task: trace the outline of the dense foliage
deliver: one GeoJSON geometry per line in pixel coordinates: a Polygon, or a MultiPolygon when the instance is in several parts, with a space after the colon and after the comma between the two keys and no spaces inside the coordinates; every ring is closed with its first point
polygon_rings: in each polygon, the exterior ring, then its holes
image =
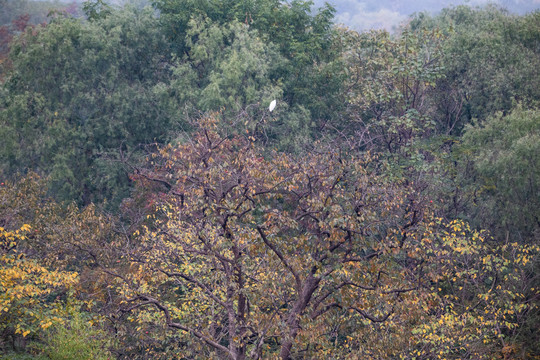
{"type": "Polygon", "coordinates": [[[122,7],[100,0],[68,5],[44,2],[0,0],[0,91],[0,358],[83,359],[526,359],[540,357],[540,258],[540,54],[539,11],[519,17],[496,7],[474,8],[462,6],[443,10],[439,15],[416,14],[393,35],[383,31],[358,32],[333,25],[335,11],[329,4],[315,10],[311,1],[243,0],[171,0],[133,1],[122,7]],[[43,9],[56,6],[47,18],[43,9]]]}

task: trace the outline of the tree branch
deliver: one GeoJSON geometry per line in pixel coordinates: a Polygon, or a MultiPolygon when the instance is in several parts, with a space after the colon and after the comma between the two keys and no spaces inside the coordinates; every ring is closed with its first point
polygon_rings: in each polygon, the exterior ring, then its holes
{"type": "Polygon", "coordinates": [[[181,273],[174,273],[168,272],[162,269],[158,269],[158,270],[169,277],[179,277],[191,283],[196,285],[207,293],[211,298],[222,306],[222,307],[227,308],[227,305],[215,295],[213,293],[206,285],[195,279],[191,277],[181,273]]]}
{"type": "Polygon", "coordinates": [[[384,316],[381,318],[377,318],[369,314],[362,310],[355,307],[350,307],[364,317],[375,323],[381,323],[387,320],[393,312],[394,311],[394,307],[384,316]]]}
{"type": "Polygon", "coordinates": [[[257,229],[262,238],[264,242],[278,257],[287,269],[291,272],[294,277],[296,281],[296,287],[298,292],[300,292],[301,288],[301,281],[300,277],[297,272],[293,269],[283,255],[267,238],[260,226],[257,226],[257,229]]]}
{"type": "Polygon", "coordinates": [[[164,314],[167,326],[181,330],[190,333],[194,336],[200,340],[205,342],[209,345],[228,354],[231,359],[235,359],[233,355],[228,348],[214,341],[206,336],[200,332],[191,328],[178,323],[172,321],[170,313],[168,309],[157,300],[148,296],[144,295],[140,295],[136,298],[128,301],[133,301],[142,300],[143,302],[137,304],[126,309],[120,310],[123,312],[128,312],[133,310],[136,308],[148,305],[153,305],[164,314]]]}

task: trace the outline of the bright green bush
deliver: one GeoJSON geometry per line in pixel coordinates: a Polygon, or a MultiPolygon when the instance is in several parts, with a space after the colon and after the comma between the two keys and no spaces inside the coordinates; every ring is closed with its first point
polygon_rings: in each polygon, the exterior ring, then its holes
{"type": "Polygon", "coordinates": [[[43,353],[47,359],[54,360],[106,360],[114,358],[107,348],[109,341],[105,338],[106,334],[100,329],[94,326],[79,313],[75,313],[72,320],[62,326],[55,326],[51,331],[46,338],[46,344],[43,349],[43,353]]]}

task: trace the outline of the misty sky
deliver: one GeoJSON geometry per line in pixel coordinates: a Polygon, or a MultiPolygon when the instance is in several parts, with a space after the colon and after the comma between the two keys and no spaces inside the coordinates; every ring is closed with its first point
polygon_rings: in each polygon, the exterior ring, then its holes
{"type": "MultiPolygon", "coordinates": [[[[540,9],[540,0],[432,0],[326,0],[337,9],[336,22],[344,24],[357,30],[378,29],[384,28],[390,30],[397,25],[407,19],[408,15],[417,12],[427,11],[433,14],[445,7],[464,4],[471,6],[479,6],[491,3],[502,6],[514,13],[523,14],[540,9]]],[[[316,8],[324,4],[325,0],[315,0],[316,8]]]]}
{"type": "MultiPolygon", "coordinates": [[[[316,8],[321,6],[326,2],[331,4],[337,9],[336,19],[336,23],[345,25],[356,30],[381,29],[386,29],[390,31],[408,18],[412,13],[425,11],[435,14],[443,8],[452,6],[465,4],[471,6],[481,6],[489,3],[496,4],[505,8],[514,13],[522,15],[531,11],[540,10],[540,0],[313,0],[316,8]]],[[[109,3],[123,4],[127,2],[146,3],[150,0],[105,0],[109,3]]],[[[72,0],[59,0],[63,2],[71,2],[72,0]]],[[[78,2],[82,2],[84,0],[74,0],[78,2]]]]}

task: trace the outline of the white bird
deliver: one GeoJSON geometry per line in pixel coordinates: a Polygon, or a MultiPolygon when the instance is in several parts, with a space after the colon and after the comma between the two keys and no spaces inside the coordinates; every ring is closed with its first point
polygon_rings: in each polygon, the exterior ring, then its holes
{"type": "Polygon", "coordinates": [[[276,100],[273,100],[270,104],[268,109],[271,113],[273,111],[276,106],[276,100]]]}

